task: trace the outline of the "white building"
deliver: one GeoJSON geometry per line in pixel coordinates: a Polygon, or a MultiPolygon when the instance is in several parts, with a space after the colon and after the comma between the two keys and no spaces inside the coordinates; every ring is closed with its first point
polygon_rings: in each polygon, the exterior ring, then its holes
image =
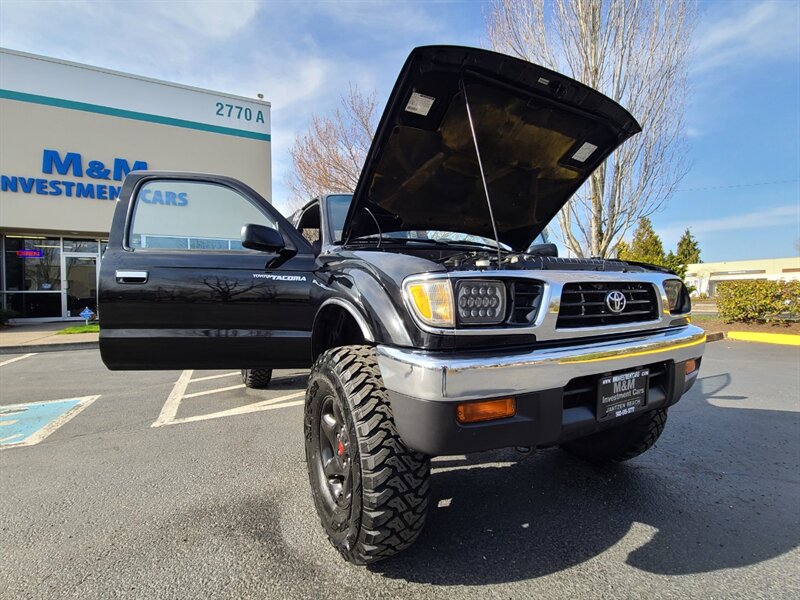
{"type": "Polygon", "coordinates": [[[691,264],[687,266],[686,284],[696,287],[694,294],[707,294],[714,297],[717,284],[724,281],[765,279],[770,280],[800,280],[800,257],[761,259],[691,264]]]}
{"type": "MultiPolygon", "coordinates": [[[[122,181],[129,170],[145,169],[201,171],[226,175],[242,180],[271,202],[271,136],[269,103],[0,48],[0,299],[0,306],[16,311],[18,318],[33,319],[74,318],[86,306],[96,308],[98,266],[122,181]]],[[[181,209],[191,212],[191,201],[181,209]]]]}

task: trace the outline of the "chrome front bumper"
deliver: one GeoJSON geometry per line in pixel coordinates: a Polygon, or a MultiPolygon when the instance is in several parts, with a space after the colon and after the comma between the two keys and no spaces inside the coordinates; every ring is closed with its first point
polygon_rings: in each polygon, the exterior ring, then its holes
{"type": "Polygon", "coordinates": [[[512,353],[486,352],[430,353],[388,346],[377,346],[377,357],[384,384],[389,391],[409,397],[428,401],[451,402],[515,395],[563,387],[572,379],[583,376],[621,370],[662,361],[682,362],[702,356],[706,340],[705,331],[695,326],[686,326],[613,341],[591,342],[555,348],[544,348],[512,353]]]}

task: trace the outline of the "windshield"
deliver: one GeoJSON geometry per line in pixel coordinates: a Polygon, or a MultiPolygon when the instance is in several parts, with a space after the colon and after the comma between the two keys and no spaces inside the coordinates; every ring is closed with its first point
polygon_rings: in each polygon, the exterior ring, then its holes
{"type": "MultiPolygon", "coordinates": [[[[441,242],[451,242],[455,243],[462,242],[469,244],[482,244],[496,248],[496,242],[492,239],[481,236],[462,233],[455,231],[427,230],[413,230],[411,231],[387,231],[382,234],[382,239],[422,240],[429,240],[441,242]]],[[[345,220],[353,195],[328,195],[327,200],[329,225],[335,241],[341,241],[345,220]]],[[[380,234],[371,234],[360,239],[377,239],[380,234]]],[[[505,250],[511,250],[508,245],[501,243],[500,247],[505,250]]]]}
{"type": "Polygon", "coordinates": [[[329,225],[333,238],[332,242],[337,242],[341,241],[344,223],[352,198],[352,194],[327,195],[327,210],[329,225]]]}

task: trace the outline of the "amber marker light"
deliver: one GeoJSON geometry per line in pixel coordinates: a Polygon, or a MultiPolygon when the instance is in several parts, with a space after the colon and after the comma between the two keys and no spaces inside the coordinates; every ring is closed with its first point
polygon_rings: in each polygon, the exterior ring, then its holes
{"type": "Polygon", "coordinates": [[[404,286],[411,305],[419,319],[429,325],[436,327],[452,327],[454,323],[454,309],[451,283],[447,280],[422,280],[409,282],[404,286]]]}
{"type": "Polygon", "coordinates": [[[697,368],[697,361],[694,359],[685,362],[685,374],[688,375],[694,372],[697,368]]]}
{"type": "Polygon", "coordinates": [[[514,398],[505,398],[494,400],[464,403],[456,405],[457,419],[460,423],[465,424],[485,421],[505,418],[514,416],[516,412],[516,404],[514,398]]]}

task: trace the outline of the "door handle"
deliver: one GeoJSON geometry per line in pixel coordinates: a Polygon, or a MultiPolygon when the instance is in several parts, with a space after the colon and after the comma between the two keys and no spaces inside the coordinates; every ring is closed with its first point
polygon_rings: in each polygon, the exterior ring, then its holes
{"type": "Polygon", "coordinates": [[[126,284],[142,284],[147,282],[148,278],[148,271],[129,271],[117,270],[115,273],[117,283],[126,284]]]}

